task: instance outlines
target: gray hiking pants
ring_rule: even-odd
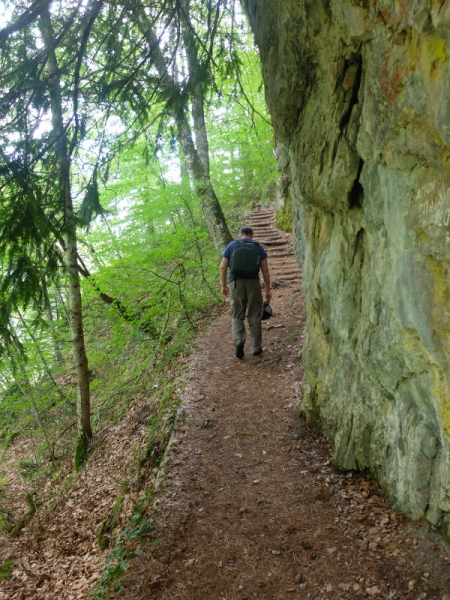
[[[232,318],[232,339],[235,346],[244,344],[246,340],[246,331],[244,321],[246,313],[250,331],[250,340],[252,352],[260,351],[262,344],[261,318],[263,307],[263,299],[260,280],[240,279],[230,283],[230,307]]]

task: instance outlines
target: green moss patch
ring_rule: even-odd
[[[277,227],[282,230],[288,232],[292,232],[293,222],[293,216],[292,201],[288,198],[284,207],[277,210],[275,219]]]
[[[7,579],[10,575],[14,567],[14,561],[11,559],[1,564],[0,565],[0,580],[2,580]]]

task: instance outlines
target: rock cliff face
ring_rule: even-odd
[[[292,182],[296,250],[303,267],[307,299],[308,321],[304,352],[305,371],[303,407],[309,421],[319,427],[333,443],[335,463],[346,469],[367,469],[377,475],[393,500],[415,519],[424,516],[450,534],[450,152],[450,0],[244,0],[262,58],[267,101],[279,143],[280,167],[289,169]]]

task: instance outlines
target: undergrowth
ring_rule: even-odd
[[[130,560],[135,556],[140,544],[145,537],[152,537],[154,546],[158,544],[157,534],[154,524],[149,520],[145,514],[145,506],[148,502],[148,496],[145,501],[135,507],[126,525],[117,536],[114,546],[108,554],[105,560],[105,566],[101,573],[100,578],[96,585],[88,596],[94,600],[103,600],[110,597],[110,592],[120,593],[124,589],[121,583],[121,578],[125,571]]]
[[[145,537],[156,536],[154,526],[144,512],[153,493],[154,475],[161,463],[174,428],[176,416],[181,402],[174,382],[184,363],[199,328],[207,325],[214,311],[215,300],[211,303],[209,315],[197,320],[198,326],[196,330],[181,323],[172,339],[155,350],[148,337],[125,323],[115,324],[115,328],[106,325],[88,330],[87,343],[97,352],[91,352],[92,418],[94,432],[102,432],[119,423],[133,404],[147,407],[145,447],[134,447],[131,467],[119,483],[119,489],[115,504],[105,516],[97,532],[97,544],[103,550],[109,550],[100,579],[91,596],[99,600],[106,598],[111,591],[118,592],[121,588],[120,580],[140,541]],[[50,462],[46,449],[46,441],[39,427],[25,424],[20,438],[21,448],[30,450],[29,454],[24,453],[15,465],[17,475],[36,491],[33,497],[39,505],[40,513],[55,510],[62,498],[66,496],[75,478],[71,459],[77,442],[74,411],[57,405],[46,419],[49,435],[61,441],[56,446],[58,457]],[[14,525],[6,527],[6,508],[3,512],[3,502],[6,479],[0,479],[0,526],[4,524],[3,532],[17,537],[35,515],[26,497],[30,510],[23,515],[11,518]],[[149,488],[144,499],[136,506],[128,520],[123,509],[124,499],[128,496],[127,511],[130,506],[130,498]],[[96,454],[101,446],[103,437],[97,434],[93,445],[88,448],[87,461],[96,460]],[[106,309],[97,303],[94,310],[101,314]],[[114,351],[106,352],[117,335]],[[3,454],[8,454],[5,443]],[[24,431],[28,442],[24,444]],[[45,486],[51,480],[52,486]]]
[[[0,533],[7,531],[8,527],[7,518],[7,511],[4,505],[5,497],[6,478],[0,474]]]
[[[13,559],[9,559],[0,565],[0,581],[8,578],[12,571],[14,567],[14,563]]]

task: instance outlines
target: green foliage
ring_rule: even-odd
[[[180,400],[175,394],[175,389],[173,384],[169,384],[164,390],[159,399],[159,409],[153,417],[150,423],[147,441],[146,443],[145,454],[140,464],[145,464],[153,468],[159,466],[166,450],[170,438],[173,431],[174,424]]]
[[[35,473],[39,470],[39,464],[35,461],[31,460],[23,459],[20,460],[18,465],[20,473],[24,479],[31,479]]]
[[[109,598],[111,592],[119,593],[124,590],[120,580],[126,569],[130,560],[134,555],[134,550],[136,546],[144,537],[155,536],[156,530],[152,522],[144,515],[145,509],[142,504],[135,507],[126,526],[117,537],[115,545],[106,558],[105,563],[105,567],[102,572],[99,581],[89,595],[95,600],[101,600]],[[154,544],[158,543],[155,537]]]
[[[161,179],[156,163],[149,164],[145,156],[145,144],[141,144],[141,155],[137,146],[122,172],[121,163],[111,165],[111,176],[117,179],[102,193],[102,203],[110,212],[105,229],[100,222],[90,233],[84,244],[91,249],[93,261],[100,252],[104,260],[96,265],[95,273],[86,280],[86,291],[93,299],[100,289],[110,297],[118,299],[126,313],[128,324],[150,337],[159,352],[163,347],[170,353],[181,351],[177,341],[190,331],[197,330],[198,323],[219,300],[217,284],[217,255],[206,232],[200,208],[190,189],[180,184]],[[110,315],[124,316],[111,302]],[[130,189],[133,195],[133,205],[125,199]]]
[[[2,201],[0,205],[0,268],[3,275],[0,288],[1,316],[4,325],[16,305],[27,307],[31,303],[37,307],[44,303],[43,278],[56,276],[62,264],[61,253],[51,240],[57,233],[58,219],[53,201],[52,190],[48,189],[45,203],[43,196],[42,182],[27,174],[10,169],[11,163],[2,164],[0,161],[0,183],[2,187]]]
[[[8,578],[10,575],[14,567],[14,563],[13,559],[10,559],[5,562],[1,564],[0,565],[0,580],[4,580]]]
[[[191,95],[203,94],[210,138],[212,173],[228,217],[237,224],[243,209],[267,198],[273,180],[272,133],[265,113],[259,61],[242,18],[233,13],[234,8],[204,2],[191,4],[189,12],[156,11],[153,16],[168,31],[162,51],[172,70],[179,43],[185,44],[189,64],[177,70],[181,90],[176,99],[149,67],[154,56],[142,47],[142,38],[132,13],[112,5],[100,12],[101,3],[88,4],[71,13],[71,1],[62,12],[51,13],[55,28],[61,27],[55,50],[60,71],[62,103],[67,105],[69,150],[72,154],[71,184],[78,207],[78,225],[85,225],[83,258],[92,273],[83,289],[87,303],[100,295],[110,308],[101,318],[112,320],[117,339],[123,334],[116,318],[129,319],[128,339],[139,331],[154,342],[154,362],[158,364],[161,354],[179,355],[189,343],[189,339],[212,305],[221,299],[217,296],[217,257],[205,229],[201,208],[193,196],[189,181],[178,182],[180,162],[172,114],[161,107],[177,101],[187,111]],[[56,347],[67,340],[66,308],[60,297],[65,295],[61,235],[62,219],[55,144],[47,123],[50,106],[49,88],[44,66],[48,56],[36,39],[35,24],[6,38],[0,58],[7,93],[0,98],[1,137],[0,172],[3,198],[0,214],[0,273],[3,284],[0,295],[0,334],[4,360],[0,365],[2,394],[8,401],[0,404],[0,417],[9,426],[19,419],[25,428],[34,423],[18,365],[13,372],[7,363],[19,347],[23,351],[27,377],[33,383],[43,420],[50,411],[60,421],[60,390],[44,388],[44,368],[53,375],[71,359]],[[22,331],[13,344],[17,306],[23,309],[36,341]],[[137,69],[130,75],[129,66],[134,56]],[[89,359],[96,367],[102,356],[97,355]],[[74,101],[77,109],[70,122],[70,110]],[[67,14],[73,19],[65,29]],[[50,321],[42,312],[50,309]],[[73,388],[67,403],[72,406]]]
[[[4,476],[0,475],[0,533],[8,530],[7,513],[6,509],[4,506],[5,497],[6,479]]]
[[[241,225],[243,214],[253,209],[256,205],[269,203],[273,201],[277,176],[274,149],[273,133],[265,103],[259,57],[249,34],[243,36],[244,51],[240,53],[238,62],[234,63],[234,76],[229,75],[221,81],[221,93],[209,110],[209,131],[212,177],[223,208],[234,224]],[[235,76],[239,68],[239,77]]]
[[[119,496],[116,500],[109,514],[102,522],[97,533],[96,538],[97,543],[101,550],[104,550],[109,547],[114,540],[113,533],[118,524],[118,518],[122,509],[123,497]]]
[[[89,226],[96,216],[104,214],[104,210],[100,202],[100,198],[99,193],[97,177],[97,168],[94,168],[94,172],[91,180],[86,187],[85,194],[77,213],[80,224],[84,226]]]

